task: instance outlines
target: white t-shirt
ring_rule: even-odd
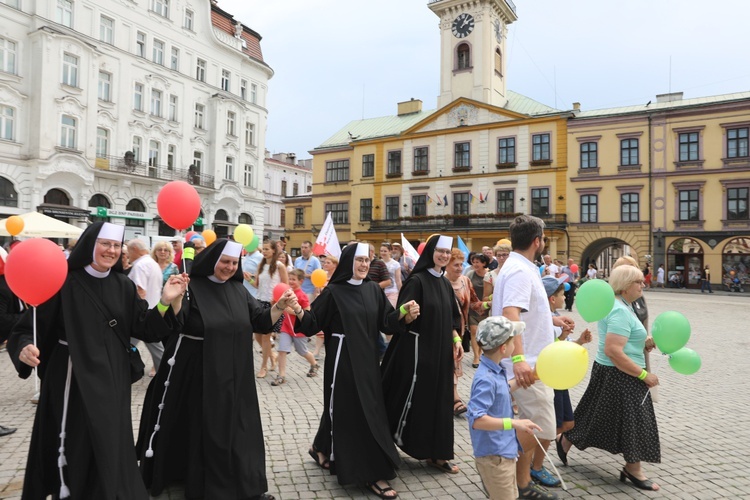
[[[587,272],[587,277],[590,279],[595,279],[597,276],[597,270],[593,268],[589,268]]]
[[[495,281],[492,305],[492,316],[501,315],[504,307],[517,307],[521,309],[521,321],[526,322],[526,328],[522,336],[526,362],[533,367],[541,350],[555,340],[552,321],[552,316],[547,297],[538,269],[533,263],[517,252],[511,252]],[[509,379],[514,377],[512,366],[512,362],[508,357],[500,361]]]
[[[395,273],[400,272],[401,266],[396,260],[392,259],[390,261],[385,263],[391,280],[391,285],[384,289],[385,294],[398,292],[398,289],[396,281]]]
[[[560,267],[553,263],[546,266],[546,268],[549,272],[550,277],[551,276],[556,277],[560,274],[561,270]]]
[[[147,254],[136,259],[133,263],[128,276],[136,285],[146,291],[145,300],[149,303],[149,308],[154,308],[161,297],[163,274],[159,265]]]

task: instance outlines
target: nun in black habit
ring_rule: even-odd
[[[242,270],[239,262],[242,246],[236,242],[220,238],[195,257],[191,272],[191,279],[180,316],[184,325],[182,332],[167,340],[160,369],[150,384],[145,398],[137,447],[145,483],[153,496],[157,496],[172,482],[184,483],[186,498],[223,499],[274,499],[267,493],[264,442],[253,367],[253,332],[270,332],[294,293],[289,289],[273,307],[265,308],[247,292],[242,283]]]
[[[433,235],[427,242],[417,263],[399,293],[398,303],[416,301],[420,306],[420,316],[407,330],[397,333],[391,340],[381,365],[386,408],[391,432],[398,446],[406,453],[416,459],[427,459],[427,464],[448,473],[458,473],[458,467],[448,461],[453,458],[454,429],[453,424],[453,386],[454,360],[460,360],[463,355],[459,334],[461,316],[451,284],[443,272],[451,257],[452,237]]]
[[[391,333],[404,327],[399,321],[410,322],[419,315],[419,306],[413,302],[404,305],[400,311],[394,310],[380,287],[366,277],[369,267],[369,245],[358,243],[347,246],[343,251],[338,265],[328,284],[312,304],[309,313],[297,308],[297,329],[310,337],[323,330],[327,355],[324,370],[324,409],[317,434],[309,453],[318,465],[337,475],[339,484],[364,484],[374,493],[382,498],[396,498],[397,494],[386,481],[394,478],[400,460],[388,428],[379,371],[377,341],[380,331]]]
[[[98,221],[84,231],[68,260],[68,276],[60,291],[37,309],[37,346],[33,344],[33,315],[31,310],[24,314],[11,333],[8,349],[20,378],[28,378],[36,366],[41,380],[40,398],[34,422],[22,494],[24,500],[46,499],[48,495],[77,499],[147,499],[148,495],[139,474],[133,440],[131,416],[131,385],[128,347],[130,336],[149,342],[158,341],[179,326],[173,312],[179,310],[187,279],[182,276],[172,276],[163,289],[159,307],[149,310],[147,302],[139,297],[134,283],[118,271],[124,227]]]

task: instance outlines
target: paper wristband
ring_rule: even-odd
[[[460,343],[462,341],[461,338],[462,337],[454,337],[453,339],[453,343],[456,344]]]
[[[520,362],[525,361],[525,356],[523,355],[515,355],[517,356],[513,356],[511,359],[514,364]]]
[[[648,376],[648,373],[644,368],[640,374],[637,378],[642,381],[643,380]]]
[[[157,310],[162,313],[167,311],[169,309],[169,305],[165,305],[160,301],[159,301],[156,306]]]
[[[512,419],[510,418],[503,418],[503,430],[507,431],[508,430],[512,430]]]
[[[399,311],[402,313],[400,314],[406,315],[408,314],[408,310],[406,309],[405,305],[401,305],[403,306],[400,306]]]

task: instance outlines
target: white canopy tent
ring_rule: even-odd
[[[42,237],[45,238],[78,238],[84,230],[80,228],[63,222],[38,212],[31,212],[19,215],[24,221],[24,227],[22,231],[17,237],[22,238]],[[6,229],[5,223],[7,219],[2,219],[0,222],[0,236],[10,236]]]

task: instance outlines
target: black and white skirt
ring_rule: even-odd
[[[282,324],[284,320],[285,315],[283,312],[278,319],[274,324],[272,330],[273,333],[280,333]],[[267,301],[259,300],[259,301],[264,307],[268,307],[268,308],[272,307],[271,303]]]
[[[565,433],[565,437],[577,448],[581,450],[591,447],[602,449],[614,454],[623,454],[626,463],[642,462],[660,463],[660,446],[658,429],[651,397],[644,398],[648,389],[645,383],[613,367],[607,366],[594,362],[590,382],[574,413],[575,419],[575,428]]]

